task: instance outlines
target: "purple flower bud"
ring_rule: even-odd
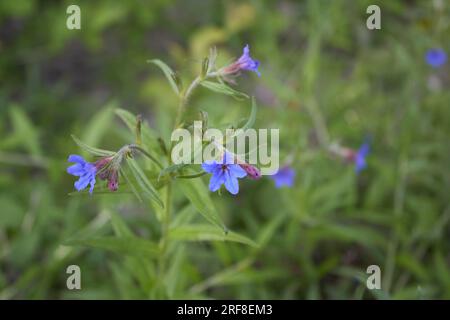
[[[109,170],[107,170],[107,167],[113,158],[114,157],[104,157],[106,158],[102,158],[95,162],[94,164],[97,170],[98,177],[103,180],[105,180],[108,178]]]
[[[109,176],[108,179],[108,187],[110,191],[117,191],[118,187],[118,173],[115,169],[114,171],[111,171]]]
[[[258,168],[249,164],[245,163],[241,164],[239,164],[242,169],[244,169],[250,179],[256,180],[261,178],[261,174]]]
[[[260,76],[260,72],[258,70],[259,64],[260,64],[258,60],[255,60],[250,57],[250,51],[248,43],[244,48],[241,57],[230,65],[226,67],[225,67],[221,70],[223,74],[233,74],[237,73],[242,70],[254,71],[259,76]]]

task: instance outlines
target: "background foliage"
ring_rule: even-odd
[[[273,298],[277,299],[450,298],[449,157],[449,66],[434,70],[423,61],[427,49],[441,45],[448,52],[450,6],[444,1],[377,1],[382,11],[382,31],[366,30],[366,7],[375,1],[167,1],[61,1],[17,0],[0,2],[0,299],[82,298]],[[261,61],[261,79],[250,73],[239,77],[237,89],[255,97],[259,106],[256,124],[258,128],[280,128],[281,162],[290,160],[297,173],[294,187],[277,189],[269,178],[241,182],[239,196],[211,194],[225,225],[259,244],[258,248],[234,242],[210,241],[180,243],[172,253],[161,280],[137,242],[105,252],[102,248],[69,245],[74,235],[103,234],[120,238],[132,232],[143,239],[157,240],[160,232],[155,210],[126,193],[68,196],[73,190],[73,178],[65,172],[68,154],[81,152],[69,135],[73,133],[90,145],[113,150],[130,141],[130,133],[113,112],[119,107],[141,115],[168,142],[177,103],[161,71],[145,62],[156,58],[164,60],[187,80],[196,75],[211,45],[216,45],[222,65],[240,55],[244,43],[250,43],[253,56]],[[193,119],[201,109],[208,112],[211,127],[249,116],[251,103],[212,93],[201,87],[190,100],[189,111]],[[367,134],[373,139],[367,170],[356,178],[353,168],[330,156],[320,146],[321,138],[357,148]],[[191,221],[206,222],[175,189],[174,224]],[[82,291],[67,291],[65,269],[70,263],[82,267]],[[66,30],[67,5],[76,3],[82,7],[82,30]],[[366,290],[366,268],[375,263],[382,269],[382,290]],[[156,281],[165,283],[154,291]]]

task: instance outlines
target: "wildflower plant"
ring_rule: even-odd
[[[258,167],[241,160],[224,146],[219,146],[221,151],[217,160],[205,160],[202,165],[190,164],[174,164],[170,154],[175,144],[169,143],[144,122],[141,117],[122,109],[118,109],[114,112],[126,125],[134,137],[129,143],[114,151],[100,149],[87,145],[75,136],[72,137],[79,147],[91,154],[92,160],[75,154],[69,156],[68,161],[73,164],[66,169],[68,173],[79,178],[74,185],[77,192],[88,193],[93,197],[97,193],[124,191],[133,193],[138,201],[144,205],[149,203],[160,225],[160,239],[145,239],[137,236],[126,225],[120,216],[116,215],[110,217],[115,236],[95,236],[89,237],[77,235],[66,241],[67,245],[85,245],[133,255],[137,269],[143,256],[150,265],[147,270],[155,270],[151,275],[147,274],[139,279],[144,290],[153,298],[171,297],[167,281],[168,273],[176,252],[184,241],[231,241],[257,247],[255,242],[244,236],[227,229],[211,197],[212,193],[219,190],[223,186],[231,195],[239,195],[239,180],[244,178],[257,179],[261,176]],[[179,76],[166,64],[160,60],[148,61],[162,70],[173,92],[178,98],[178,110],[173,120],[173,129],[190,126],[185,117],[190,97],[199,86],[204,87],[214,92],[231,96],[238,99],[249,99],[248,95],[238,91],[226,84],[227,76],[236,76],[243,71],[253,71],[260,75],[258,70],[259,62],[251,58],[248,44],[244,49],[243,55],[231,64],[220,68],[216,67],[217,50],[212,48],[208,57],[203,60],[201,72],[188,86],[184,86]],[[173,193],[174,188],[179,189],[197,212],[201,214],[203,222],[173,223],[179,214]],[[248,127],[255,122],[256,106],[253,98],[251,115],[244,126]],[[205,185],[202,176],[211,174],[209,188]],[[206,125],[208,116],[205,112],[201,112],[199,117]],[[101,185],[104,180],[107,188]]]

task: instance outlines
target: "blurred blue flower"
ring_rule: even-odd
[[[291,187],[292,187],[294,182],[296,173],[294,169],[288,166],[284,166],[286,167],[281,168],[277,173],[271,176],[271,179],[273,179],[275,183],[276,188],[280,188],[284,186]]]
[[[257,60],[253,60],[250,56],[250,51],[249,46],[248,44],[244,47],[242,56],[238,59],[237,63],[239,64],[240,68],[245,70],[254,71],[259,76],[260,76],[260,72],[258,70],[259,65],[259,61]]]
[[[358,175],[362,170],[366,168],[367,164],[366,163],[366,158],[370,151],[370,147],[369,142],[364,142],[354,156],[355,170]]]
[[[425,59],[427,63],[431,66],[435,68],[437,68],[441,66],[446,63],[447,59],[447,55],[445,51],[443,49],[439,48],[434,48],[429,50],[428,50],[425,56]]]
[[[97,172],[97,168],[95,165],[84,160],[82,156],[76,155],[70,155],[67,162],[75,162],[75,164],[67,168],[67,172],[72,175],[80,177],[78,181],[76,181],[74,185],[77,190],[80,191],[86,188],[90,184],[89,192],[92,194],[96,182],[95,177]]]
[[[222,184],[225,184],[225,187],[231,194],[236,195],[239,191],[238,178],[242,178],[247,175],[246,171],[242,169],[239,165],[234,163],[232,155],[225,151],[222,161],[218,162],[213,160],[205,161],[202,165],[203,170],[207,172],[212,174],[210,181],[209,187],[210,191],[214,192],[218,190]]]
[[[219,70],[219,73],[226,75],[231,74],[237,74],[242,70],[247,70],[256,72],[260,77],[260,73],[258,70],[259,65],[259,61],[255,60],[250,57],[250,51],[248,43],[243,49],[243,53],[239,59],[235,61],[231,64]]]

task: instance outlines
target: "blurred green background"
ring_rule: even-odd
[[[167,1],[60,1],[18,0],[0,2],[0,299],[93,299],[151,298],[138,276],[140,272],[128,258],[95,248],[63,246],[65,240],[81,230],[93,232],[110,228],[109,216],[117,213],[136,234],[151,239],[160,232],[153,210],[126,194],[72,196],[74,178],[66,173],[67,155],[81,152],[70,137],[71,132],[93,147],[118,149],[130,136],[113,111],[117,106],[139,114],[168,141],[177,103],[161,71],[145,62],[154,57],[165,61],[187,81],[195,76],[211,46],[217,46],[222,65],[241,55],[242,45],[250,44],[252,56],[261,61],[261,78],[247,72],[238,78],[236,88],[256,97],[259,106],[256,128],[280,128],[281,163],[290,160],[297,176],[293,187],[276,189],[272,180],[266,177],[256,181],[241,181],[239,195],[211,195],[228,227],[262,244],[259,249],[228,242],[186,243],[177,251],[167,272],[168,288],[165,298],[328,299],[411,299],[450,298],[450,239],[449,172],[450,84],[448,63],[440,68],[427,66],[423,55],[432,47],[442,47],[449,52],[450,7],[447,1],[374,1],[370,0],[302,1]],[[199,89],[190,100],[189,110],[194,116],[198,110],[207,110],[212,126],[249,115],[250,103]],[[373,139],[367,169],[357,177],[352,166],[330,156],[319,144],[318,135],[325,133],[329,141],[357,149],[367,134]],[[82,290],[72,292],[66,288],[66,266],[73,264],[81,266]],[[382,29],[371,31],[366,28],[366,8],[371,4],[380,5]],[[382,290],[366,289],[366,267],[375,264],[381,267]],[[77,3],[81,9],[81,30],[66,29],[66,7]],[[193,210],[177,192],[174,218]]]

